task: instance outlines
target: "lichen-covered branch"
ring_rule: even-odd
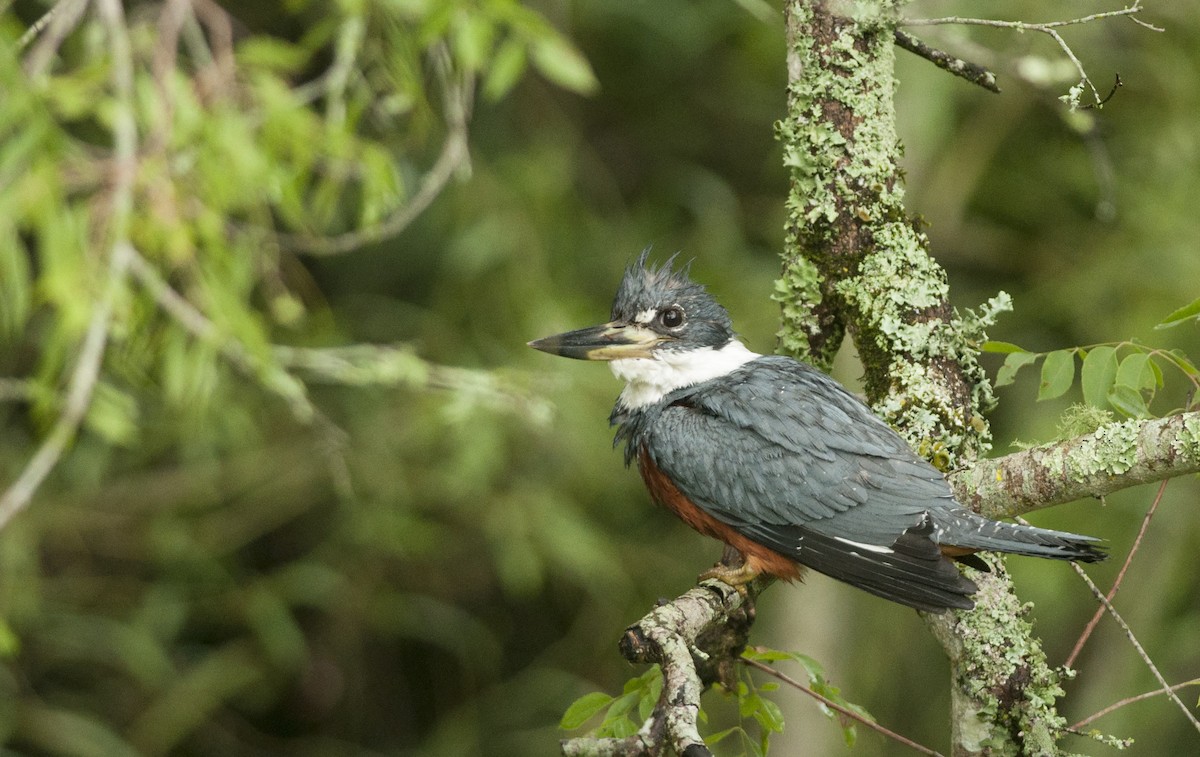
[[[1189,412],[1160,419],[1127,421],[1104,426],[1092,433],[1069,440],[1036,447],[995,459],[979,460],[971,467],[949,476],[959,501],[990,517],[1009,517],[1086,497],[1099,497],[1118,490],[1171,477],[1200,472],[1200,412]]]

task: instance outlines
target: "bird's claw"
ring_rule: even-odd
[[[747,563],[734,567],[719,563],[712,568],[700,574],[697,580],[700,582],[711,579],[716,579],[734,588],[743,598],[747,596],[748,584],[761,574]]]

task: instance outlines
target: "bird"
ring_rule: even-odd
[[[650,263],[648,247],[624,270],[607,323],[533,340],[527,345],[555,356],[609,362],[613,375],[625,382],[609,418],[615,431],[614,447],[624,443],[625,466],[636,465],[652,498],[697,531],[741,552],[741,566],[718,565],[699,578],[717,578],[744,594],[749,583],[762,574],[790,581],[802,579],[806,567],[888,600],[926,612],[972,609],[978,586],[954,564],[989,570],[975,553],[983,550],[1084,562],[1103,560],[1107,555],[1094,537],[992,520],[979,515],[957,502],[945,477],[854,394],[825,373],[789,356],[755,354],[738,339],[727,310],[701,285],[690,279],[690,265],[676,266],[677,253],[658,267]]]

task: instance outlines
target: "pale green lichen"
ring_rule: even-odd
[[[981,588],[976,611],[962,616],[956,629],[963,645],[961,663],[957,670],[959,685],[969,692],[978,709],[975,713],[983,724],[995,723],[1002,728],[964,729],[959,738],[972,738],[974,742],[959,744],[971,751],[986,751],[993,755],[1058,755],[1056,742],[1067,722],[1055,710],[1055,701],[1065,693],[1060,684],[1061,676],[1047,665],[1045,655],[1026,617],[1030,608],[1005,589],[1005,572],[1001,558],[988,558],[994,572],[980,580]]]
[[[1141,421],[1134,419],[1128,421],[1106,425],[1096,430],[1091,436],[1084,438],[1066,461],[1068,475],[1074,479],[1085,479],[1101,474],[1117,475],[1127,472],[1138,462],[1138,444]]]
[[[1178,456],[1194,458],[1200,456],[1200,417],[1190,413],[1184,417],[1180,430],[1172,440],[1171,445],[1172,451]]]
[[[809,338],[821,332],[822,326],[815,314],[822,300],[819,271],[812,262],[803,257],[790,259],[776,283],[772,298],[781,304],[781,327],[777,333],[777,349],[784,353],[807,358],[826,370],[829,366],[829,356],[809,355]]]

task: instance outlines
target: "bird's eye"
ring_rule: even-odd
[[[685,319],[683,310],[675,305],[660,312],[659,317],[659,321],[664,327],[673,329],[682,326]]]

